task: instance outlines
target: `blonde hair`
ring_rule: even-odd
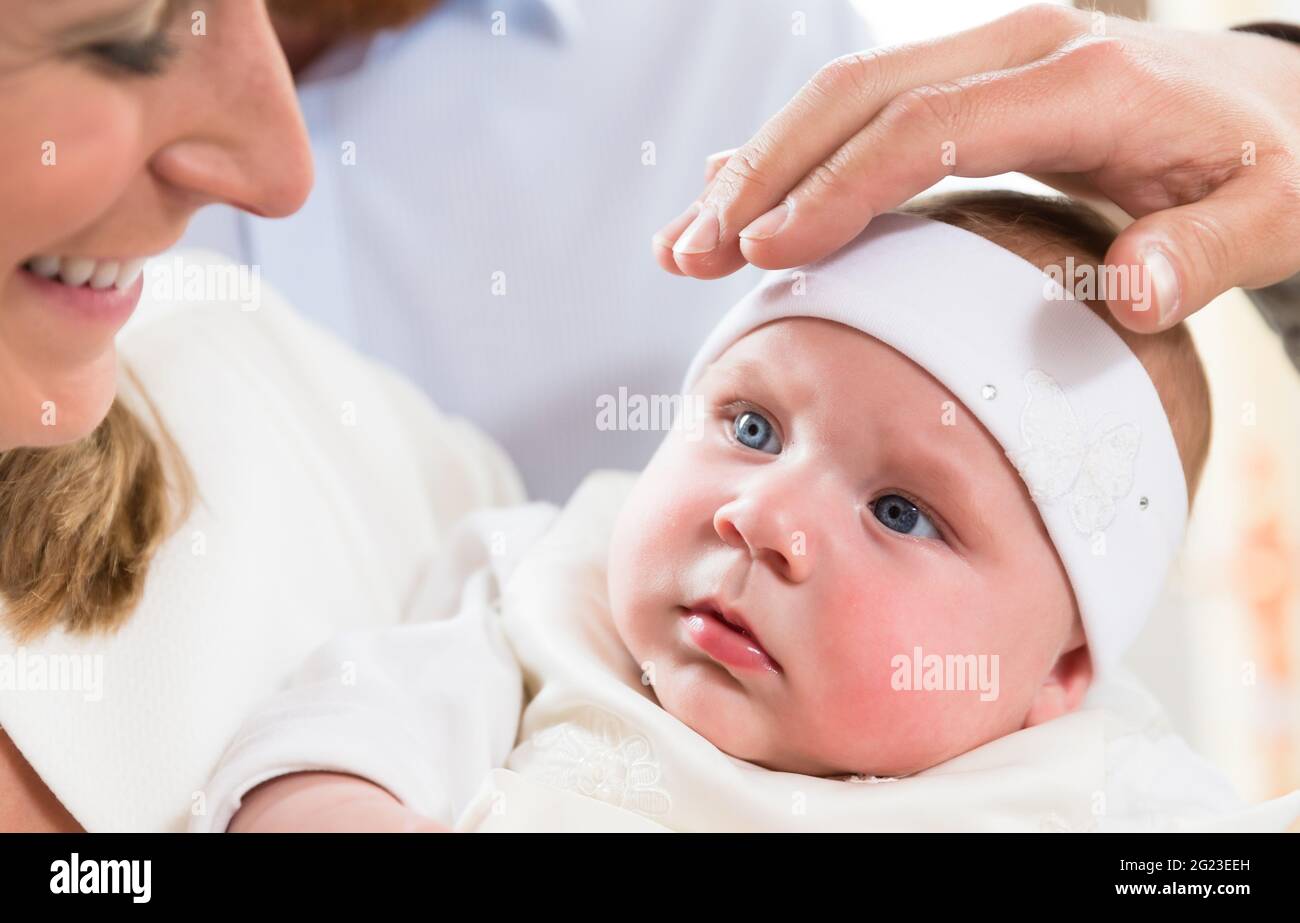
[[[32,640],[56,628],[82,635],[116,630],[126,621],[141,599],[151,558],[172,528],[187,516],[194,490],[189,470],[151,403],[144,399],[157,424],[157,436],[118,398],[93,434],[75,443],[51,448],[21,448],[0,452],[0,594],[5,604],[3,623],[20,641]]]
[[[925,197],[899,210],[963,228],[1009,249],[1040,268],[1063,264],[1067,256],[1073,256],[1076,264],[1100,266],[1118,231],[1090,207],[1065,197],[1048,197],[998,190],[968,190]],[[1170,425],[1184,470],[1189,506],[1194,500],[1209,451],[1212,422],[1210,394],[1206,374],[1190,333],[1183,322],[1156,334],[1135,333],[1119,323],[1103,301],[1084,302],[1113,328],[1143,365],[1157,391]]]

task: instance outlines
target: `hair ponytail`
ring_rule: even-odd
[[[50,448],[21,448],[0,452],[0,596],[5,604],[0,622],[21,641],[31,640],[57,627],[81,635],[117,630],[140,602],[151,558],[168,534],[188,513],[193,493],[190,471],[150,403],[149,407],[158,423],[156,435],[118,398],[94,433],[76,443]],[[169,487],[168,470],[175,474],[177,483]]]

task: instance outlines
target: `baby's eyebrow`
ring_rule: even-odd
[[[743,356],[718,361],[708,368],[700,380],[702,384],[709,376],[717,375],[729,381],[732,387],[739,388],[743,386],[749,388],[770,399],[775,405],[767,408],[775,413],[801,406],[815,397],[815,385],[803,376],[775,366],[771,362]]]
[[[763,364],[751,358],[737,358],[732,360],[715,362],[706,372],[706,374],[723,375],[729,378],[740,380],[745,379],[756,379],[760,381],[766,380],[766,370]]]

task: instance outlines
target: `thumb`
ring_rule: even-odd
[[[1151,333],[1166,329],[1201,309],[1214,298],[1236,285],[1261,286],[1284,279],[1296,271],[1295,247],[1282,243],[1286,233],[1265,196],[1244,182],[1228,183],[1199,201],[1151,213],[1127,226],[1110,246],[1105,261],[1118,283],[1105,292],[1110,309],[1121,324],[1137,332]]]

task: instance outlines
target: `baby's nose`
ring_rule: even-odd
[[[713,525],[718,537],[728,545],[746,550],[753,561],[764,563],[783,579],[795,583],[804,582],[811,574],[813,565],[812,516],[790,496],[782,496],[774,491],[751,491],[744,493],[720,507],[715,514]]]

